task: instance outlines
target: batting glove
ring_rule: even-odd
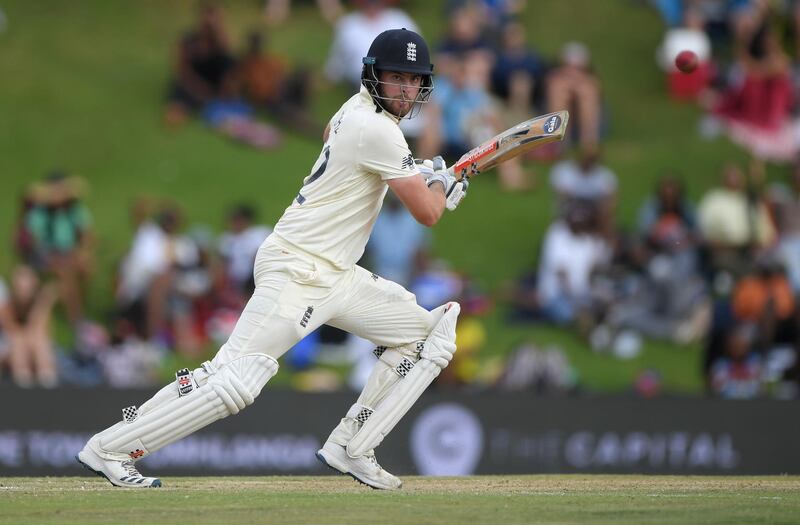
[[[469,183],[466,179],[459,181],[448,171],[444,160],[441,156],[437,156],[430,160],[424,160],[418,167],[425,180],[428,187],[435,183],[440,183],[443,187],[446,198],[446,208],[451,211],[455,210],[461,201],[466,195]]]

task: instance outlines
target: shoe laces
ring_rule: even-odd
[[[365,458],[373,464],[378,470],[382,470],[381,466],[378,462],[374,453],[375,452],[371,453],[365,454]]]
[[[135,466],[134,462],[129,460],[122,462],[122,467],[127,472],[129,476],[144,477],[139,472]]]

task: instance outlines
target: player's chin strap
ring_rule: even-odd
[[[418,361],[414,363],[407,359],[401,359],[395,368],[402,378],[374,408],[354,405],[347,417],[355,419],[363,424],[346,446],[348,456],[355,458],[365,455],[380,444],[386,436],[451,360],[456,349],[455,340],[455,331],[457,318],[460,311],[460,305],[454,301],[436,309],[432,313],[441,317],[425,341]]]

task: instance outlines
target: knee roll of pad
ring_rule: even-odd
[[[223,403],[230,414],[235,414],[253,402],[270,378],[276,374],[278,369],[278,362],[273,358],[264,354],[249,354],[238,358],[225,365],[216,373],[210,376],[208,383]]]

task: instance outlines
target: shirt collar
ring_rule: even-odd
[[[359,95],[362,101],[371,105],[374,112],[378,107],[369,92],[365,86],[361,85]],[[381,113],[392,120],[398,125],[402,118],[397,117],[384,109],[381,109]]]

